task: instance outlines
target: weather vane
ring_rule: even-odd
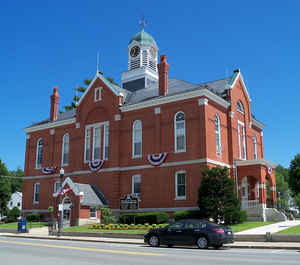
[[[143,15],[140,21],[139,20],[139,24],[144,30],[144,28],[147,24],[146,20],[145,19]]]

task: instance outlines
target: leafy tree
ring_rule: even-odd
[[[104,207],[99,209],[101,210],[101,223],[106,224],[115,223],[116,221],[115,215],[114,217],[111,210],[111,209]]]
[[[201,218],[209,218],[213,219],[213,221],[218,223],[223,222],[227,224],[239,223],[246,219],[246,213],[241,210],[240,202],[237,197],[236,193],[234,191],[234,183],[230,177],[227,168],[217,167],[210,168],[206,167],[202,173],[203,178],[200,186],[198,190],[198,205],[200,210],[200,214]]]
[[[9,202],[11,195],[11,188],[9,179],[3,176],[8,176],[9,174],[8,170],[0,158],[0,215],[5,215],[7,211],[7,203]]]
[[[10,170],[9,175],[13,177],[13,178],[10,179],[11,185],[11,192],[13,193],[17,191],[20,192],[22,192],[22,186],[23,182],[24,172],[21,168],[19,168],[15,171],[11,171]]]
[[[276,180],[276,188],[279,196],[278,196],[277,200],[280,207],[286,209],[284,210],[288,210],[289,206],[289,191],[288,178],[289,170],[280,165],[278,165],[275,170]]]
[[[293,196],[296,196],[299,192],[300,194],[300,154],[297,154],[294,158],[290,163],[289,174],[289,186],[293,194]]]

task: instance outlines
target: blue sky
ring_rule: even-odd
[[[74,88],[82,83],[84,79],[94,77],[96,70],[96,53],[100,51],[100,70],[107,76],[113,77],[120,84],[121,73],[127,69],[127,55],[126,48],[131,37],[140,30],[138,23],[143,13],[148,23],[145,30],[153,36],[160,49],[160,54],[166,54],[170,67],[169,76],[197,83],[219,79],[231,74],[234,69],[240,68],[252,100],[252,110],[257,119],[266,125],[264,132],[265,158],[288,167],[290,161],[300,150],[299,132],[300,128],[299,109],[300,90],[299,73],[300,22],[299,15],[300,1],[255,1],[224,1],[220,0],[200,1],[135,1],[66,1],[23,1],[2,1],[0,8],[0,60],[0,78],[1,92],[0,115],[1,119],[0,144],[0,157],[10,171],[24,166],[25,146],[25,126],[49,117],[50,97],[53,87],[59,86],[60,108],[70,102],[74,94]]]

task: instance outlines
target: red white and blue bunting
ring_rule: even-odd
[[[150,164],[154,166],[158,166],[162,164],[165,160],[167,156],[167,153],[165,152],[157,154],[151,154],[147,155],[147,158]]]
[[[65,189],[61,189],[58,191],[58,195],[63,195],[73,190],[71,188],[67,188]]]
[[[269,166],[266,166],[266,167],[268,174],[272,174],[273,170],[273,168]]]
[[[104,163],[104,160],[92,160],[94,161],[89,161],[89,166],[91,171],[96,171],[101,169]]]
[[[47,167],[42,169],[42,173],[46,174],[50,174],[54,173],[57,168],[56,166],[51,166],[53,167]]]

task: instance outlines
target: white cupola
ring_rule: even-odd
[[[146,32],[142,28],[142,30],[132,37],[129,43],[127,51],[128,53],[128,71],[122,73],[122,87],[127,90],[134,91],[145,88],[150,87],[158,82],[158,72],[157,68],[158,56],[158,48],[156,43],[152,36]]]

